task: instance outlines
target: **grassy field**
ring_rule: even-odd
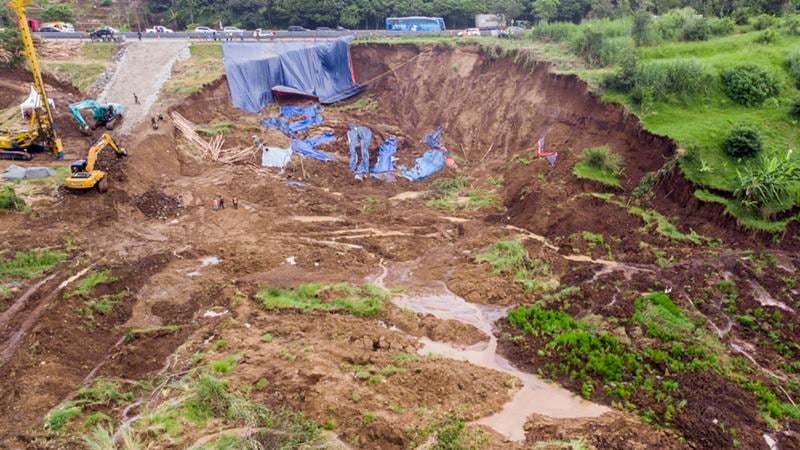
[[[94,83],[97,78],[104,73],[110,64],[112,58],[119,46],[115,43],[95,43],[85,43],[81,49],[80,54],[77,58],[65,59],[43,59],[44,69],[54,74],[61,79],[70,82],[83,92],[87,91]]]
[[[173,68],[172,75],[162,89],[162,93],[174,97],[182,97],[199,92],[203,85],[215,81],[225,73],[222,62],[222,47],[220,43],[193,43],[190,47],[191,58],[178,62]]]

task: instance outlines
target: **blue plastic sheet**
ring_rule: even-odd
[[[372,140],[372,133],[369,128],[362,126],[351,126],[347,133],[350,159],[349,163],[351,171],[359,178],[362,178],[367,172],[369,168],[369,146]],[[359,163],[359,154],[356,148],[360,146],[361,152],[361,160]]]
[[[395,137],[390,137],[382,144],[380,146],[378,150],[378,158],[374,167],[372,168],[371,173],[374,174],[391,172],[394,170],[393,163],[393,156],[397,150],[397,142]]]
[[[265,42],[261,43],[227,42],[223,44],[223,61],[233,105],[248,112],[257,113],[274,100],[273,92],[298,94],[316,98],[323,104],[328,104],[343,100],[363,91],[364,87],[357,85],[354,80],[349,51],[349,42],[353,37],[345,37],[332,42]]]
[[[441,134],[441,126],[434,131],[430,133],[423,138],[422,142],[433,148],[437,149],[444,150],[444,147],[440,144]]]
[[[444,167],[446,157],[443,151],[437,149],[433,149],[425,152],[422,157],[416,159],[416,165],[410,169],[403,167],[400,168],[401,175],[411,181],[416,181],[424,179],[439,171]]]
[[[262,126],[270,128],[275,128],[290,136],[294,136],[298,132],[306,130],[312,126],[324,123],[324,118],[318,113],[321,111],[318,105],[313,105],[304,107],[296,106],[283,106],[280,108],[281,116],[274,118],[268,118],[261,121]],[[290,122],[289,119],[295,116],[303,116],[304,118],[299,120]]]
[[[336,159],[335,155],[318,150],[314,147],[320,145],[335,141],[335,137],[331,132],[326,132],[307,139],[292,139],[291,144],[292,151],[306,157],[317,159],[323,161],[332,161]]]

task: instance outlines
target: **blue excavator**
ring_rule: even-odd
[[[95,100],[89,99],[69,105],[70,112],[78,123],[81,132],[86,135],[91,135],[94,129],[100,126],[104,126],[108,130],[113,130],[117,123],[121,120],[124,109],[122,105],[114,103],[107,104],[103,104]],[[91,112],[91,122],[88,122],[81,112],[87,110]]]

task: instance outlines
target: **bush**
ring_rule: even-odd
[[[691,8],[678,9],[672,10],[660,17],[655,23],[655,27],[656,34],[666,41],[677,41],[682,37],[684,27],[687,21],[695,17],[696,12]]]
[[[762,151],[763,145],[759,132],[756,128],[751,126],[736,125],[729,133],[724,140],[723,145],[725,150],[728,155],[734,158],[750,157],[754,157]]]
[[[722,86],[724,91],[731,99],[737,103],[748,106],[753,106],[762,104],[765,99],[772,97],[778,94],[778,82],[767,70],[753,63],[745,63],[733,67],[722,72],[721,77]]]
[[[748,8],[744,7],[738,7],[732,12],[731,16],[737,25],[743,25],[747,24],[750,19],[752,15],[752,11]]]
[[[770,159],[764,159],[755,169],[751,169],[743,173],[738,173],[737,187],[734,191],[734,195],[743,207],[759,211],[764,218],[768,218],[774,213],[786,210],[792,207],[794,202],[790,195],[790,189],[800,181],[800,167],[796,161],[791,159],[791,150],[783,158],[774,157]]]
[[[22,52],[24,47],[21,38],[17,29],[13,27],[10,27],[0,32],[0,65],[10,67],[14,67],[18,65],[23,61]]]
[[[783,29],[786,34],[793,36],[800,36],[800,14],[794,14],[786,17],[784,22]]]
[[[796,51],[787,58],[787,64],[788,70],[797,87],[800,88],[800,51]]]
[[[691,17],[685,21],[682,30],[682,39],[686,41],[697,41],[706,40],[708,35],[710,34],[708,28],[706,20],[700,17]]]
[[[707,30],[710,35],[717,36],[723,36],[728,35],[734,32],[735,24],[734,18],[726,17],[724,18],[711,18],[706,20],[707,26]]]
[[[570,22],[555,22],[551,23],[547,22],[540,22],[534,29],[532,32],[532,39],[549,42],[562,42],[571,40],[579,33],[578,26]]]
[[[599,57],[600,63],[604,66],[609,66],[623,64],[624,61],[631,56],[635,57],[634,41],[629,37],[616,37],[603,40],[599,53]]]
[[[0,209],[5,210],[20,210],[24,209],[25,205],[25,201],[17,195],[13,187],[14,186],[7,185],[0,192]]]
[[[771,44],[777,40],[777,34],[774,29],[769,28],[759,33],[756,37],[755,42],[761,44]]]
[[[652,24],[652,16],[645,11],[639,10],[634,17],[631,35],[636,46],[644,46],[653,44],[655,40]]]
[[[611,152],[608,146],[603,146],[585,149],[581,155],[581,161],[574,168],[573,172],[578,178],[589,179],[610,186],[620,188],[621,184],[618,178],[624,175],[625,170],[623,158],[615,153]]]
[[[800,96],[798,96],[793,99],[790,105],[790,109],[789,112],[790,116],[797,118],[800,118]]]
[[[575,53],[582,57],[590,66],[597,66],[600,62],[600,51],[603,44],[603,37],[600,33],[590,29],[588,29],[578,35],[574,43],[574,49]]]
[[[678,60],[654,62],[638,66],[634,78],[634,89],[632,93],[634,100],[644,104],[646,100],[662,100],[672,96],[679,97],[703,93],[707,91],[712,80],[712,76],[704,66],[695,60],[676,59]]]
[[[752,25],[755,30],[764,30],[773,27],[778,23],[778,19],[774,16],[766,14],[760,14],[752,19],[751,22]]]
[[[41,13],[41,19],[46,22],[59,21],[71,22],[74,21],[75,14],[73,9],[70,5],[62,4],[53,4],[44,8]]]

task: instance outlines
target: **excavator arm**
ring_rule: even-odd
[[[57,136],[52,112],[46,92],[41,70],[28,23],[25,11],[25,6],[29,5],[29,0],[9,0],[8,7],[16,13],[17,23],[23,45],[23,54],[27,57],[34,81],[34,88],[40,99],[40,113],[36,115],[39,125],[40,135],[44,140],[46,146],[53,151],[57,158],[61,159],[63,156],[63,146],[61,140]]]
[[[90,148],[87,158],[85,171],[90,172],[94,170],[95,164],[98,156],[104,149],[108,147],[112,149],[118,157],[127,156],[127,152],[123,149],[119,147],[110,134],[104,133],[98,142]]]
[[[116,119],[120,118],[124,109],[123,105],[112,103],[108,104],[104,104],[92,99],[88,99],[83,101],[69,105],[70,112],[78,123],[81,130],[84,134],[91,134],[92,128],[83,116],[81,110],[87,110],[91,111],[92,117],[96,125],[106,125],[108,129],[113,128],[113,124]]]

